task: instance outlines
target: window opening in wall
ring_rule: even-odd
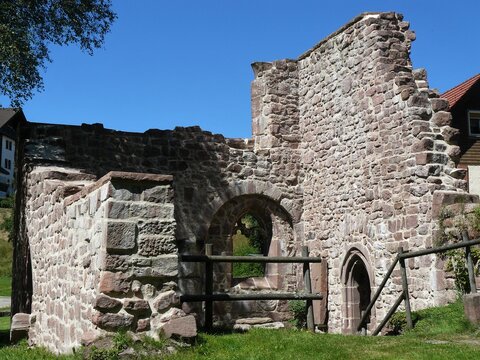
[[[480,137],[480,111],[469,111],[468,115],[469,119],[469,133],[471,136]]]
[[[235,225],[232,237],[233,256],[263,256],[267,254],[269,242],[267,238],[267,232],[264,228],[259,220],[255,216],[250,213],[247,213],[238,219]],[[265,265],[257,263],[233,263],[232,268],[232,274],[233,278],[238,278],[261,277],[265,276]]]
[[[12,141],[8,140],[6,140],[5,144],[5,148],[8,150],[12,150],[12,143],[13,145]]]
[[[7,169],[11,169],[11,160],[7,159],[3,159],[5,160],[4,163],[4,167]]]

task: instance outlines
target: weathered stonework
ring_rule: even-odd
[[[475,202],[479,199],[465,193],[464,173],[454,167],[459,148],[454,143],[456,130],[451,127],[447,103],[428,88],[425,70],[413,71],[409,57],[410,45],[415,36],[402,16],[394,13],[362,14],[297,59],[253,64],[255,78],[252,83],[252,139],[226,139],[195,127],[130,133],[108,130],[99,125],[68,126],[28,123],[21,130],[18,153],[16,254],[31,254],[31,277],[28,262],[16,261],[13,312],[31,312],[30,341],[59,352],[68,352],[84,339],[122,328],[157,335],[193,336],[195,320],[204,321],[200,303],[179,303],[179,294],[197,294],[203,292],[203,265],[178,262],[178,254],[203,253],[205,242],[214,244],[214,254],[232,253],[232,233],[235,222],[246,212],[252,212],[264,225],[270,238],[266,255],[299,256],[301,245],[308,245],[312,256],[323,256],[326,265],[312,268],[314,290],[328,293],[325,301],[315,303],[316,323],[333,332],[352,332],[365,297],[378,286],[401,245],[406,250],[431,247],[441,206],[459,201]],[[302,266],[295,264],[269,264],[265,276],[234,283],[229,265],[218,264],[214,273],[216,291],[293,291],[302,289]],[[452,290],[435,255],[409,260],[411,302],[414,309],[440,304],[452,298]],[[271,319],[267,324],[286,320],[290,315],[285,301],[215,303],[215,321],[223,324],[245,326],[239,318]],[[395,272],[371,316],[369,328],[377,325],[401,291],[400,273]],[[369,291],[355,294],[358,283]]]

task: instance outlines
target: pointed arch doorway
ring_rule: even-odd
[[[356,333],[358,325],[361,319],[363,314],[371,300],[371,281],[372,277],[370,271],[370,267],[365,257],[359,249],[353,248],[348,253],[342,269],[343,295],[343,322],[342,331],[345,333]]]

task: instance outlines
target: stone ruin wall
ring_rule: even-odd
[[[352,248],[359,250],[366,258],[373,288],[381,282],[399,247],[409,250],[432,247],[436,224],[434,216],[434,196],[441,196],[442,191],[464,192],[466,185],[452,160],[459,154],[459,148],[451,143],[450,113],[446,112],[449,104],[428,88],[424,72],[413,71],[409,56],[411,42],[416,37],[401,15],[391,14],[365,15],[299,58],[299,92],[300,126],[303,139],[302,146],[303,221],[305,228],[305,243],[329,259],[329,300],[330,328],[347,330],[353,326],[348,319],[344,289],[346,261]],[[441,304],[454,296],[453,292],[445,292],[444,271],[437,263],[435,255],[408,260],[408,271],[413,309]],[[398,271],[393,273],[392,284],[385,289],[373,314],[372,325],[382,319],[401,291],[401,279]]]
[[[100,335],[106,330],[132,329],[141,332],[149,332],[153,337],[162,328],[167,330],[178,322],[188,323],[195,328],[195,318],[186,316],[180,311],[177,294],[178,266],[173,210],[171,180],[170,176],[123,173],[111,173],[92,184],[92,176],[70,169],[54,167],[36,167],[28,176],[29,195],[36,200],[29,202],[27,211],[30,221],[28,232],[32,261],[33,289],[29,339],[31,343],[46,346],[56,352],[67,352],[81,343]]]
[[[225,206],[233,212],[230,221],[235,221],[247,210],[263,201],[279,208],[283,216],[272,215],[275,248],[278,255],[295,255],[291,213],[299,219],[296,193],[286,186],[281,170],[273,177],[268,151],[256,154],[248,142],[210,134],[194,127],[172,131],[151,130],[143,134],[126,133],[107,130],[98,125],[78,127],[28,123],[23,130],[25,159],[20,189],[23,214],[24,242],[30,245],[32,263],[31,342],[64,352],[106,330],[130,329],[155,334],[174,308],[179,308],[178,295],[182,293],[197,294],[203,290],[203,267],[199,264],[178,263],[177,253],[203,253],[204,242],[215,242],[209,225],[223,216]],[[145,213],[157,205],[146,204],[143,197],[134,207],[138,211],[128,223],[139,232],[132,249],[109,249],[108,244],[117,237],[108,232],[108,224],[120,221],[111,219],[133,210],[122,206],[129,196],[137,202],[142,193],[142,184],[120,179],[103,184],[104,180],[95,180],[112,169],[123,174],[140,173],[147,177],[168,174],[173,177],[169,211],[174,209],[175,226],[166,228],[175,232],[175,242],[171,237],[166,244],[158,234],[167,231],[161,226],[150,226],[149,245],[142,248]],[[215,308],[222,321],[234,321],[235,317],[248,315],[245,310],[283,320],[288,317],[285,302],[263,303],[259,302]],[[296,289],[296,266],[283,270],[281,287],[268,287],[269,291],[282,288]],[[223,277],[224,269],[218,269],[216,275],[220,288],[229,289],[230,279]],[[184,311],[196,313],[202,322],[201,306],[194,304],[183,304]],[[266,290],[265,286],[250,284],[235,291]],[[102,286],[106,276],[115,290],[105,290]],[[216,254],[229,249],[217,241]],[[164,244],[173,257],[165,263]],[[135,270],[141,263],[149,264],[141,273]],[[25,275],[25,269],[19,266],[17,280]],[[175,297],[158,300],[173,291]],[[92,201],[99,208],[90,214]],[[41,332],[46,328],[56,329],[49,333]],[[271,270],[278,279],[278,269]],[[223,233],[224,239],[232,234]],[[123,186],[117,190],[117,182]],[[22,305],[14,304],[17,309]]]
[[[39,198],[55,180],[47,178],[35,192],[31,181],[52,166],[60,166],[97,179],[111,171],[172,175],[176,248],[171,253],[202,253],[205,242],[215,241],[216,234],[228,241],[228,231],[212,224],[231,221],[243,211],[259,206],[271,207],[273,228],[277,230],[273,242],[278,250],[275,254],[292,256],[299,253],[300,245],[308,244],[314,256],[326,257],[328,264],[328,328],[337,333],[352,326],[346,316],[343,269],[351,249],[359,249],[366,259],[373,290],[380,282],[400,245],[406,250],[431,247],[436,225],[434,220],[444,202],[451,203],[465,196],[461,170],[456,170],[453,161],[458,154],[446,101],[429,89],[424,71],[412,71],[409,53],[414,34],[399,14],[363,14],[297,59],[253,64],[255,78],[252,84],[252,140],[229,139],[203,131],[196,127],[168,131],[152,130],[139,134],[110,131],[98,125],[66,126],[29,123],[23,130],[25,159],[23,175],[19,182],[23,212],[23,242],[32,244],[33,273],[39,270],[35,254],[40,238],[30,232],[34,223],[55,227],[57,221],[68,219],[67,199],[48,198],[45,206],[63,208],[66,214],[59,218],[39,216]],[[408,260],[413,309],[439,304],[451,298],[441,265],[434,256]],[[178,264],[178,289],[184,293],[200,293],[202,286],[202,268],[198,265]],[[389,285],[372,317],[372,325],[384,315],[401,290],[399,274],[394,273],[393,283]],[[299,268],[294,266],[273,271],[283,281],[282,286],[292,291],[300,277]],[[118,277],[125,272],[122,258],[137,258],[139,246],[131,253],[107,255],[116,259]],[[76,230],[49,230],[48,239],[69,239]],[[267,314],[282,319],[287,307],[279,303],[267,307]],[[40,309],[43,284],[34,284],[33,309]],[[217,272],[218,288],[228,288],[228,269],[222,268]],[[80,301],[86,314],[92,314],[93,291],[98,298],[100,291],[91,289],[90,302]],[[202,313],[197,304],[184,305],[184,311]],[[55,340],[39,338],[39,343],[53,347],[60,337]],[[68,309],[62,309],[64,324],[70,324]],[[78,336],[70,334],[71,345],[78,345]],[[216,311],[224,314],[236,309],[227,307]],[[95,196],[93,191],[75,202]],[[214,250],[217,254],[230,248],[225,246]],[[124,302],[123,309],[118,311],[128,317]],[[71,242],[72,252],[80,244]],[[131,282],[128,295],[134,295]],[[132,324],[140,317],[134,314]],[[70,219],[71,227],[78,220]],[[34,273],[33,280],[42,278]]]
[[[435,220],[441,205],[457,201],[478,201],[475,197],[460,195],[465,193],[464,173],[454,167],[459,151],[454,140],[457,131],[449,126],[451,117],[447,111],[448,103],[428,87],[425,70],[413,71],[409,55],[411,43],[416,37],[400,14],[363,14],[296,59],[253,64],[256,77],[252,84],[252,103],[253,131],[256,149],[289,147],[293,162],[289,163],[302,187],[303,208],[301,221],[297,224],[301,240],[317,255],[326,257],[329,263],[328,306],[330,331],[351,330],[352,324],[346,313],[345,275],[346,263],[350,252],[359,250],[367,260],[372,288],[379,284],[401,245],[406,250],[432,247],[437,225]],[[433,255],[408,261],[413,309],[441,304],[454,298],[452,283],[446,280],[442,260]],[[380,298],[371,320],[373,325],[386,314],[401,290],[399,271],[393,273],[393,282]]]

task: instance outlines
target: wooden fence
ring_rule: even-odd
[[[205,294],[185,294],[180,297],[180,302],[188,302],[205,301],[205,328],[207,331],[212,329],[213,323],[213,301],[220,301],[261,300],[306,300],[307,326],[309,330],[314,331],[313,300],[320,300],[324,298],[324,294],[313,294],[312,291],[309,263],[320,263],[322,259],[308,256],[308,247],[302,246],[302,257],[296,257],[238,256],[212,255],[213,251],[212,244],[206,244],[205,249],[205,255],[180,255],[180,261],[185,262],[201,262],[205,263]],[[241,294],[219,293],[213,293],[213,263],[303,263],[303,275],[305,290],[303,293],[249,293]]]
[[[378,288],[363,315],[357,328],[357,331],[363,331],[366,327],[367,320],[375,303],[380,295],[397,264],[399,262],[402,281],[402,292],[399,296],[394,304],[385,317],[373,332],[372,335],[374,336],[378,335],[394,313],[403,300],[405,304],[407,327],[409,329],[413,328],[409,295],[407,275],[405,259],[412,258],[436,253],[440,253],[461,248],[465,248],[466,267],[468,271],[470,288],[472,293],[477,293],[474,270],[470,247],[476,245],[480,245],[480,239],[472,240],[469,241],[467,233],[464,232],[462,242],[435,248],[426,249],[412,252],[405,252],[401,246],[395,259],[388,270],[382,282]]]

